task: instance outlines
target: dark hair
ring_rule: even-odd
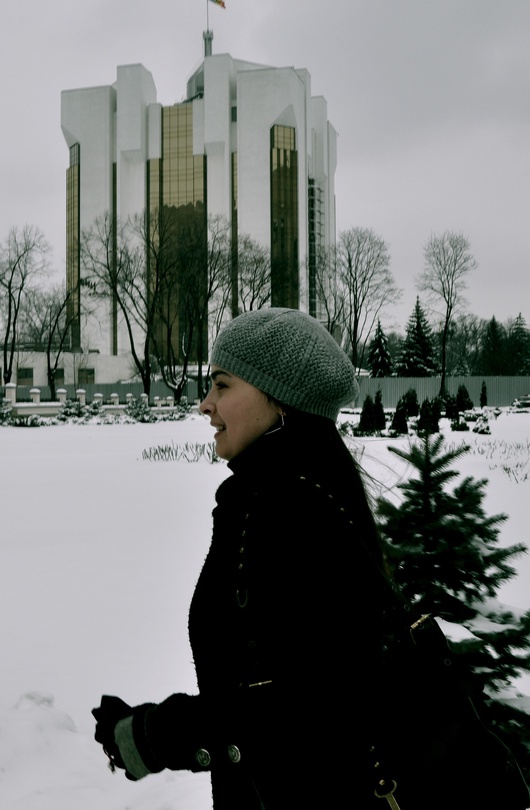
[[[353,518],[356,525],[362,532],[363,541],[380,564],[381,558],[381,544],[373,512],[373,506],[366,487],[364,474],[339,432],[336,423],[330,419],[296,410],[280,403],[275,404],[285,412],[283,433],[284,447],[298,460],[309,476],[323,485],[329,484],[330,490],[337,497],[341,499],[341,504]]]

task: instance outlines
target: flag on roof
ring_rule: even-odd
[[[224,0],[211,0],[211,2],[213,2],[221,7],[226,9],[226,6]]]

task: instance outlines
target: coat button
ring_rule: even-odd
[[[229,745],[227,750],[230,761],[234,763],[238,763],[241,759],[241,753],[238,747],[234,745]]]
[[[201,748],[196,751],[195,755],[195,759],[199,766],[205,768],[209,766],[211,762],[211,757],[209,753],[206,749]]]

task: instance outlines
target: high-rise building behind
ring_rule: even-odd
[[[173,223],[176,234],[193,220],[197,225],[217,217],[228,223],[234,247],[242,234],[267,249],[270,259],[271,305],[299,308],[319,317],[315,278],[318,251],[335,243],[334,175],[336,166],[336,133],[327,119],[326,99],[312,96],[310,74],[304,69],[266,66],[211,53],[211,32],[205,32],[205,58],[188,80],[185,101],[167,107],[159,104],[152,76],[141,64],[119,66],[114,85],[62,91],[61,127],[71,155],[67,172],[66,243],[68,289],[75,292],[70,303],[74,317],[73,347],[109,354],[125,354],[131,349],[128,336],[113,296],[95,306],[84,306],[85,287],[78,283],[83,273],[80,253],[82,233],[106,216],[114,223],[139,215],[148,218],[162,213]],[[237,271],[233,277],[232,315],[237,305]],[[237,250],[232,251],[237,268]]]

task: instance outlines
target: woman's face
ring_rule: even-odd
[[[212,366],[211,376],[212,384],[210,390],[200,406],[201,413],[209,416],[211,425],[217,429],[214,437],[218,456],[230,461],[264,433],[271,429],[279,419],[279,410],[262,391],[238,377],[217,366]]]

